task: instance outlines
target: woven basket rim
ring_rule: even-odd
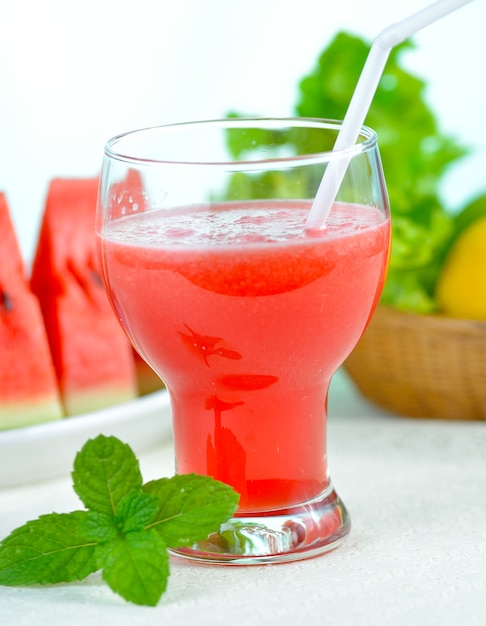
[[[475,320],[459,318],[454,318],[439,314],[421,314],[403,310],[380,304],[375,313],[375,316],[386,317],[388,323],[404,327],[415,327],[419,326],[424,330],[434,332],[445,332],[469,334],[486,334],[486,321]]]
[[[343,365],[364,397],[392,412],[411,417],[433,417],[451,419],[477,419],[486,420],[486,322],[451,318],[440,315],[421,315],[380,305],[362,338]]]

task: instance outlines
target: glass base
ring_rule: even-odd
[[[221,526],[219,532],[211,535],[205,540],[190,547],[185,547],[169,550],[172,554],[183,558],[212,564],[251,565],[288,562],[310,558],[334,549],[344,540],[350,529],[350,519],[346,509],[331,485],[327,490],[315,498],[299,505],[284,509],[241,515],[233,518]]]

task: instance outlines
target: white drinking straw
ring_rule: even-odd
[[[377,36],[373,43],[352,97],[335,144],[333,150],[344,150],[353,146],[357,140],[380,80],[391,49],[421,29],[473,0],[438,0],[437,2],[386,28]],[[320,185],[306,222],[305,230],[324,228],[330,211],[348,166],[350,158],[341,158],[330,161]]]

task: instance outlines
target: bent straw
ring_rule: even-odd
[[[333,151],[344,150],[353,146],[357,140],[392,48],[426,26],[468,3],[473,0],[440,0],[415,13],[401,21],[386,28],[377,36],[373,43],[352,97],[334,146]],[[305,230],[324,228],[331,208],[343,179],[351,157],[344,157],[339,159],[331,160],[325,172],[307,219]]]

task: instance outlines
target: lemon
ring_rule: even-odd
[[[482,217],[486,217],[486,194],[483,194],[477,197],[462,209],[454,218],[456,238],[471,224]]]
[[[472,222],[459,236],[454,243],[446,259],[437,283],[436,297],[439,308],[445,314],[451,317],[458,318],[481,320],[486,320],[486,217],[481,217]]]

